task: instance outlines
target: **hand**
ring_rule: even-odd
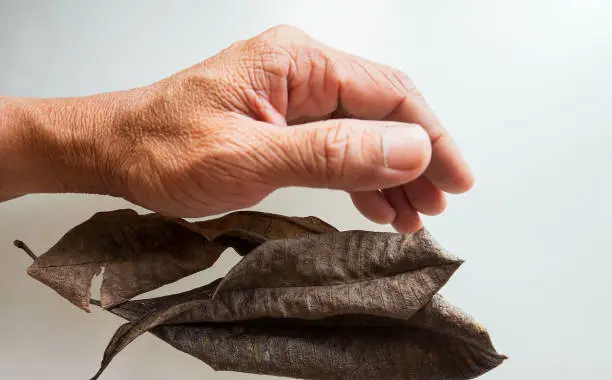
[[[200,217],[252,206],[278,188],[293,186],[339,189],[349,192],[355,205],[363,215],[377,223],[391,223],[398,231],[411,232],[421,227],[419,213],[433,215],[442,212],[446,206],[443,192],[457,193],[467,191],[472,185],[472,175],[453,142],[410,79],[401,72],[325,46],[294,27],[279,26],[249,40],[235,43],[217,55],[148,87],[76,100],[64,100],[62,106],[73,131],[45,148],[46,156],[60,157],[63,167],[78,168],[62,176],[62,191],[95,192],[119,196],[157,212],[178,217]],[[38,117],[47,120],[48,109]],[[55,102],[44,107],[59,107]]]

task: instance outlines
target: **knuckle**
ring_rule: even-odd
[[[256,68],[262,70],[262,72],[275,78],[285,78],[293,72],[309,72],[309,68],[315,65],[320,66],[329,65],[330,60],[327,55],[328,51],[325,47],[310,37],[307,33],[296,27],[288,25],[278,25],[251,39],[248,43],[249,54],[252,61]]]
[[[261,72],[275,76],[282,77],[286,76],[297,52],[295,42],[286,36],[281,38],[276,35],[279,34],[268,31],[252,39],[248,43],[248,53],[242,57],[242,64],[248,66],[252,70],[261,70]]]
[[[299,28],[292,25],[286,24],[279,24],[265,31],[261,36],[272,40],[278,41],[282,41],[307,38],[308,36],[304,31]]]
[[[287,76],[289,71],[289,68],[293,59],[292,56],[288,50],[277,46],[267,44],[265,41],[259,44],[254,46],[254,56],[250,58],[251,62],[250,64],[252,72],[262,73],[267,76],[269,75],[275,78],[283,78]]]
[[[246,41],[244,40],[238,40],[234,42],[226,49],[231,50],[239,50],[243,48],[246,43]]]
[[[252,46],[259,50],[268,51],[272,50],[277,53],[285,53],[294,51],[297,47],[310,45],[311,39],[309,35],[299,28],[289,25],[284,24],[275,26],[269,29],[250,40]]]

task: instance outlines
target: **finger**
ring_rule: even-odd
[[[428,179],[439,188],[450,193],[462,193],[470,189],[473,185],[474,179],[469,166],[452,138],[429,106],[420,92],[410,84],[410,80],[406,78],[401,81],[406,83],[406,99],[385,119],[390,120],[420,124],[428,133],[432,142],[432,160],[425,174]],[[395,75],[404,75],[400,73]]]
[[[396,211],[389,203],[380,191],[363,191],[361,192],[354,192],[350,193],[352,201],[355,206],[365,217],[374,222],[380,224],[388,224],[393,222],[396,217]]]
[[[406,75],[394,69],[347,55],[348,64],[337,65],[340,84],[339,104],[340,112],[350,114],[362,119],[381,119],[419,124],[427,131],[432,142],[432,160],[430,166],[425,174],[433,184],[445,191],[453,193],[460,193],[468,190],[473,185],[473,176],[467,163],[456,145],[435,114],[426,102],[424,98]]]
[[[401,186],[383,190],[385,196],[396,212],[396,217],[392,224],[392,225],[398,232],[407,233],[411,233],[419,230],[422,226],[422,224],[419,216],[410,203],[407,198],[404,190]]]
[[[422,214],[429,215],[438,215],[444,211],[446,207],[446,200],[443,192],[432,184],[428,179],[422,176],[415,180],[404,185],[404,190],[409,201],[416,210]]]
[[[279,187],[300,186],[337,189],[349,191],[371,191],[400,185],[413,180],[422,174],[430,161],[430,143],[427,135],[419,126],[400,123],[353,120],[329,120],[292,127],[277,127],[262,123],[257,123],[246,130],[261,134],[253,154],[266,164],[258,169],[267,180]]]

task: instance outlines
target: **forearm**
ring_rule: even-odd
[[[126,97],[130,96],[129,91],[77,98],[43,99],[0,97],[0,201],[34,193],[65,193],[69,192],[111,194],[115,192],[113,179],[117,176],[113,167],[119,153],[115,150],[113,136],[119,124],[124,122],[130,102]]]

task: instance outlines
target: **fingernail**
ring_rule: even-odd
[[[387,128],[383,135],[383,146],[385,157],[385,167],[397,170],[412,170],[420,168],[426,165],[430,158],[431,152],[430,140],[428,135],[420,126],[395,126]]]

